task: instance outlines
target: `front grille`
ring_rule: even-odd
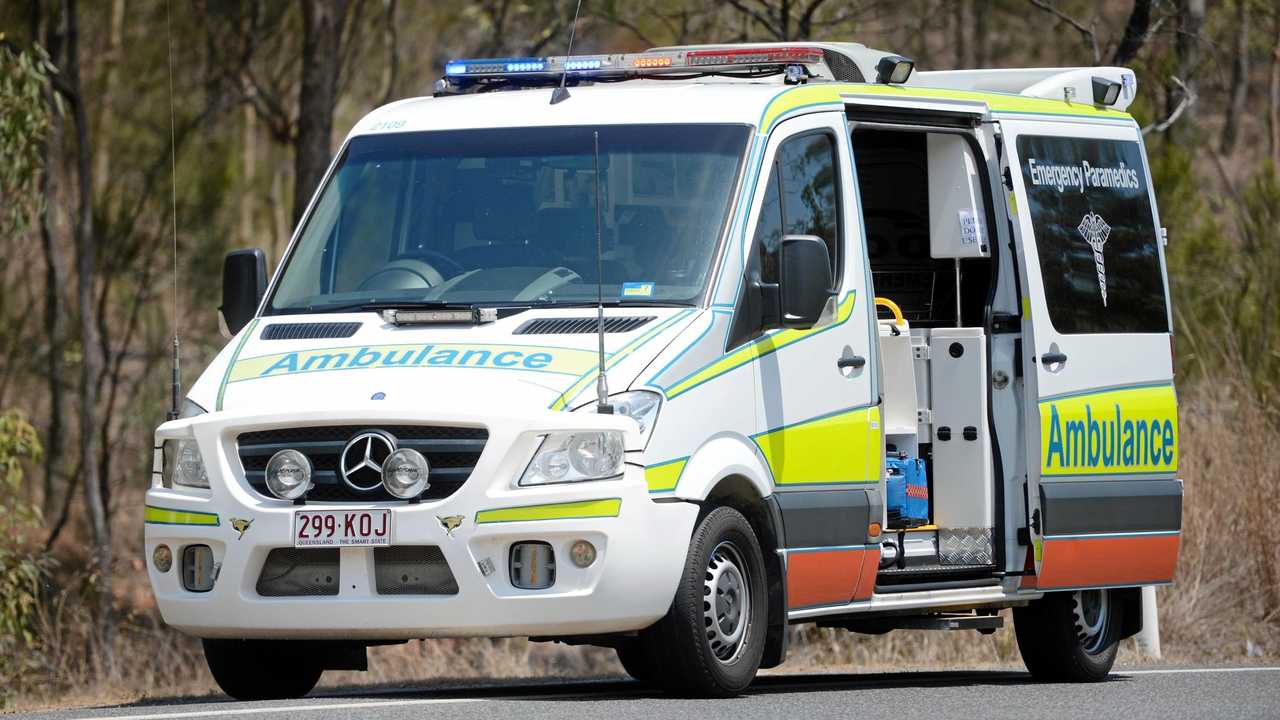
[[[439,547],[435,546],[392,546],[374,548],[375,582],[377,593],[385,595],[454,595],[458,593],[458,585]]]
[[[266,597],[333,596],[339,594],[339,548],[276,548],[269,553],[256,585],[258,595]]]
[[[367,493],[356,492],[339,477],[341,455],[349,440],[362,432],[378,430],[394,436],[398,448],[411,448],[423,454],[430,464],[430,487],[422,496],[426,501],[446,498],[458,490],[471,474],[487,442],[488,432],[482,428],[426,426],[324,426],[291,428],[241,433],[237,439],[238,451],[246,479],[255,490],[266,497],[272,497],[265,484],[265,469],[270,457],[280,450],[291,448],[306,454],[313,467],[313,488],[307,496],[309,501],[347,502],[386,501],[397,500],[380,486]]]

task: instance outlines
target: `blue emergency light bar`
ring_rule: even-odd
[[[823,61],[822,49],[806,46],[780,46],[763,48],[753,47],[743,48],[727,47],[682,51],[661,51],[638,53],[567,56],[488,58],[452,60],[445,65],[445,76],[455,82],[547,77],[558,77],[565,74],[581,78],[593,76],[636,76],[664,73],[706,73],[722,71],[782,68],[788,65],[814,64]]]

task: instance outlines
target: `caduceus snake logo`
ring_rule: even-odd
[[[1107,289],[1103,249],[1112,227],[1098,214],[1091,212],[1085,215],[1078,227],[1078,231],[1093,250],[1101,296],[1104,307],[1107,307]]]

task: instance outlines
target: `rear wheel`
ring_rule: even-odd
[[[1034,677],[1041,680],[1065,682],[1096,682],[1106,678],[1115,662],[1119,644],[1123,605],[1112,590],[1083,590],[1074,592],[1051,593],[1027,606],[1013,610],[1016,637],[1025,665]]]
[[[237,700],[293,699],[301,697],[312,691],[324,670],[317,654],[306,650],[302,643],[284,641],[205,639],[203,643],[206,661],[215,680],[224,693]]]
[[[758,541],[747,519],[731,508],[717,508],[705,516],[693,533],[684,572],[668,615],[638,637],[638,646],[647,664],[641,672],[653,668],[652,680],[667,689],[708,696],[728,696],[744,690],[754,678],[763,654],[767,616],[765,569]]]

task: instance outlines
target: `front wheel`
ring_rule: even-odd
[[[1013,611],[1016,638],[1024,663],[1032,676],[1039,680],[1066,682],[1096,682],[1106,678],[1114,664],[1118,651],[1123,605],[1112,590],[1083,590],[1074,592],[1049,593],[1040,599]]]
[[[735,509],[720,507],[705,515],[693,533],[684,571],[668,614],[637,639],[657,676],[652,679],[667,689],[707,696],[729,696],[744,690],[755,677],[763,654],[767,616],[765,569],[758,540],[748,521]]]
[[[323,666],[314,652],[307,652],[303,643],[277,640],[242,640],[204,639],[203,644],[206,661],[215,680],[224,693],[237,700],[295,699],[306,695],[315,687],[323,671]]]

